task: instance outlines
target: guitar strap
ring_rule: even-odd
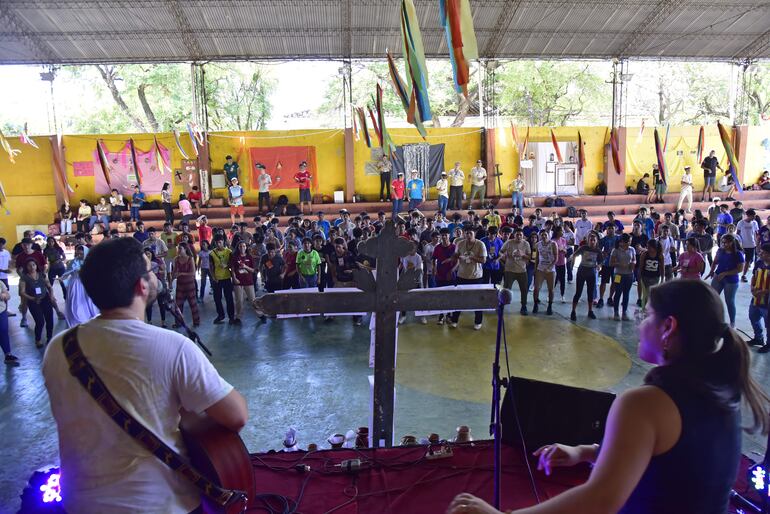
[[[167,445],[151,431],[146,428],[122,407],[112,395],[83,354],[77,338],[77,325],[63,335],[63,349],[69,365],[69,371],[83,386],[107,415],[126,433],[171,469],[179,473],[196,486],[199,491],[218,506],[226,507],[242,501],[244,511],[247,499],[244,492],[224,489],[207,478],[196,469],[189,461]]]

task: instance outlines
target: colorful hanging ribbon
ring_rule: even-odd
[[[368,148],[372,148],[370,136],[368,130],[366,119],[366,115],[363,108],[357,107],[355,109],[359,119],[361,132],[363,133],[364,139]]]
[[[10,162],[15,165],[15,159],[21,152],[21,150],[15,149],[11,147],[10,143],[3,134],[0,129],[0,145],[7,154],[8,154]]]
[[[157,139],[157,134],[154,137],[154,149],[157,166],[157,168],[160,174],[171,173],[170,163],[167,164],[164,157]],[[183,157],[186,159],[186,155],[182,152]]]
[[[622,166],[621,161],[619,156],[619,152],[617,138],[617,133],[615,128],[613,128],[610,133],[610,140],[611,150],[613,161],[614,166],[617,174],[622,174]]]
[[[382,102],[383,90],[379,83],[376,85],[376,98],[375,105],[377,112],[381,146],[384,154],[389,157],[391,156],[391,152],[395,150],[395,146],[386,128],[385,121],[385,114]]]
[[[667,175],[664,156],[663,153],[659,135],[657,128],[654,128],[654,139],[656,156],[660,178],[663,183],[667,183]]]
[[[705,131],[704,126],[700,125],[699,134],[697,146],[697,150],[696,159],[699,165],[703,160],[703,152],[705,144]]]
[[[551,138],[558,164],[559,163],[564,163],[563,159],[559,146],[557,139],[553,130],[553,129],[550,130],[551,134]]]
[[[738,161],[734,152],[733,146],[731,142],[731,136],[720,122],[717,122],[719,132],[727,157],[730,166],[729,170],[731,174],[737,190],[743,194],[743,190],[737,175],[738,169]]]
[[[474,59],[478,59],[478,50],[470,7],[469,0],[439,0],[440,16],[440,21],[445,30],[456,91],[463,94],[467,99],[468,93],[467,87],[469,80],[469,62]]]
[[[0,203],[5,210],[6,215],[10,215],[11,213],[8,207],[8,201],[7,196],[5,192],[4,185],[3,187],[2,182],[0,182]]]
[[[196,158],[199,156],[198,145],[198,141],[197,139],[191,123],[188,123],[187,125],[189,137],[190,137],[193,148],[194,153]]]
[[[173,132],[176,144],[181,156],[184,160],[189,160],[189,158],[183,148],[180,140],[180,136],[179,131],[175,130]]]
[[[109,163],[106,154],[103,147],[103,143],[101,140],[97,140],[96,144],[97,148],[97,153],[99,162],[105,181],[110,189],[112,189]]]
[[[667,124],[666,128],[665,139],[663,143],[663,146],[662,151],[665,153],[667,151],[667,147],[669,140],[670,128],[670,124]]]
[[[356,109],[357,108],[353,107],[352,112],[352,116],[351,116],[353,127],[353,132],[355,140],[356,141],[360,141],[360,133],[359,126],[357,120],[357,114]]]
[[[406,81],[406,87],[402,88],[406,94],[404,98],[408,100],[405,104],[408,122],[415,125],[424,139],[427,135],[423,126],[423,122],[432,120],[432,115],[428,92],[429,83],[427,67],[425,59],[423,43],[419,23],[419,17],[412,0],[402,0],[401,7],[401,24],[402,46],[405,67]],[[393,65],[391,76],[398,74]]]
[[[645,121],[643,118],[641,124],[637,137],[636,142],[637,145],[641,143],[643,139],[643,135],[645,127]]]
[[[515,126],[511,120],[511,132],[512,138],[516,151],[520,153],[519,143],[517,130]]]
[[[407,121],[415,126],[424,140],[427,134],[421,118],[420,112],[415,107],[415,93],[413,88],[411,94],[407,91],[407,87],[404,83],[397,69],[392,56],[389,51],[386,53],[391,81],[397,96],[401,101],[403,107],[407,115]]]
[[[530,133],[530,127],[527,127],[527,131],[520,155],[522,159],[526,159],[527,157],[528,148]]]
[[[372,107],[368,105],[367,108],[369,115],[373,125],[373,128],[378,139],[380,145],[381,147],[383,142],[382,138],[382,134],[379,126],[378,119],[372,110]],[[372,97],[372,102],[376,107],[376,101],[374,97]]]
[[[25,123],[24,128],[22,132],[19,136],[20,141],[22,144],[26,144],[31,146],[39,150],[39,147],[32,138],[29,137],[27,123]]]
[[[579,176],[583,176],[583,172],[586,162],[584,145],[580,131],[578,131],[578,168]]]
[[[130,137],[129,142],[130,155],[131,154],[132,165],[136,179],[137,185],[142,186],[142,178],[140,170],[138,164],[137,156],[134,141]]]

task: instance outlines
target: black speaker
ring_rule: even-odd
[[[603,437],[608,413],[611,405],[615,398],[615,394],[521,378],[512,378],[504,397],[501,409],[502,435],[503,442],[512,445],[518,444],[520,440],[516,419],[517,414],[525,443],[530,452],[546,444],[557,443],[572,445],[600,443]]]

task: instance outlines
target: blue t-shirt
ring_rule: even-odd
[[[133,193],[132,198],[132,206],[137,208],[142,206],[144,202],[145,198],[145,194],[142,192],[138,192],[140,193]]]
[[[496,260],[503,245],[503,241],[500,237],[496,237],[492,240],[488,237],[484,237],[480,240],[485,246],[487,250],[487,259],[483,266],[484,269],[495,270],[500,269],[500,263]]]
[[[717,225],[718,223],[717,234],[722,235],[726,233],[727,231],[726,225],[733,223],[733,217],[728,213],[722,213],[717,216]],[[726,226],[720,226],[724,224]]]
[[[600,240],[599,245],[603,252],[605,256],[603,263],[604,266],[609,266],[610,258],[613,249],[617,248],[617,243],[619,239],[619,235],[614,235],[612,236],[606,236]]]
[[[740,251],[729,253],[719,248],[715,257],[716,265],[715,273],[717,274],[734,269],[745,262],[745,258],[743,252]],[[737,272],[736,274],[728,275],[722,280],[725,283],[737,283],[739,280]]]
[[[235,206],[239,206],[243,205],[243,188],[239,185],[234,186],[229,186],[229,193],[231,205]]]
[[[329,231],[331,226],[329,222],[325,220],[322,220],[317,222],[317,226],[323,233],[325,239],[328,238]]]
[[[409,191],[409,198],[415,200],[422,200],[423,196],[424,182],[422,179],[411,179],[407,184],[407,188]]]
[[[616,234],[621,233],[624,231],[624,226],[619,220],[615,219],[612,223],[608,220],[603,223],[603,229],[606,230],[608,226],[613,225],[614,225],[616,230]]]
[[[531,234],[539,232],[537,226],[533,225],[528,225],[522,228],[523,232],[524,238],[528,241]]]

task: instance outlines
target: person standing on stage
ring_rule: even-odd
[[[471,188],[469,203],[469,209],[472,209],[473,205],[473,200],[477,195],[480,199],[481,207],[484,204],[486,187],[487,173],[486,169],[482,165],[482,161],[478,160],[475,167],[472,168],[470,172]]]
[[[680,194],[677,206],[677,211],[681,210],[684,200],[687,199],[687,206],[686,213],[691,213],[692,203],[692,194],[693,188],[691,170],[690,166],[684,166],[684,173],[681,178],[680,183]]]
[[[667,189],[667,184],[665,182],[657,164],[653,164],[653,168],[652,172],[653,176],[653,182],[655,193],[654,203],[664,203],[664,195]],[[649,196],[647,203],[653,203]]]
[[[388,156],[383,154],[378,165],[378,169],[380,176],[380,186],[379,201],[382,202],[387,201],[391,196],[391,179],[392,165]],[[385,195],[382,194],[386,191]]]
[[[233,178],[239,179],[239,171],[240,171],[238,163],[234,161],[231,155],[226,155],[226,162],[223,167],[227,183],[230,184]]]
[[[424,181],[419,176],[419,171],[415,169],[411,171],[411,181],[410,179],[407,185],[407,189],[409,190],[409,202],[408,206],[410,211],[417,209],[422,202],[425,201],[425,192]]]
[[[268,212],[271,210],[271,203],[269,190],[273,183],[271,177],[267,172],[265,166],[258,162],[255,166],[259,173],[257,180],[258,184],[258,201],[259,213],[263,212],[263,204],[266,203]]]
[[[243,188],[239,185],[237,177],[233,177],[230,181],[230,185],[228,189],[228,197],[230,208],[231,223],[235,226],[235,216],[238,215],[240,219],[240,223],[244,223],[244,213],[245,211],[243,203],[243,199],[244,193]]]
[[[518,208],[518,214],[523,216],[524,210],[524,191],[526,186],[520,172],[516,179],[514,179],[508,188],[508,191],[512,193],[512,208]]]
[[[707,194],[708,194],[708,200],[712,201],[712,194],[714,190],[716,177],[716,168],[723,172],[724,171],[719,164],[718,160],[715,156],[715,152],[713,149],[700,165],[703,170],[704,178],[704,188],[701,201],[704,201]]]
[[[395,219],[403,208],[403,202],[406,188],[406,184],[404,180],[404,176],[403,172],[397,172],[397,178],[391,183],[392,189],[391,197],[393,205],[392,215],[392,219]]]
[[[448,172],[450,188],[448,206],[449,210],[458,210],[462,209],[463,184],[465,177],[464,173],[460,168],[460,161],[454,163],[454,168]]]
[[[310,188],[311,175],[307,169],[307,162],[302,161],[299,166],[299,171],[294,176],[294,180],[298,184],[299,192],[300,213],[305,214],[304,207],[306,203],[308,207],[308,213],[310,213],[312,206],[312,198]]]
[[[130,221],[137,222],[141,220],[140,214],[140,210],[143,205],[145,201],[146,195],[141,191],[140,187],[137,183],[133,188],[134,190],[132,197],[130,207]]]
[[[443,171],[441,173],[441,178],[437,181],[436,186],[438,197],[438,210],[442,215],[446,216],[446,212],[448,204],[449,188],[449,184],[447,178],[447,173]]]

